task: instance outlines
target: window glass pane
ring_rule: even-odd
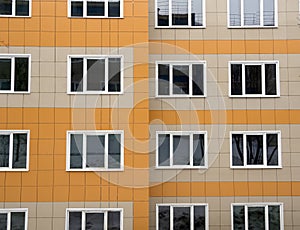
[[[193,90],[193,95],[204,95],[204,86],[203,65],[201,64],[193,64],[192,67],[192,74],[193,86],[192,84]]]
[[[95,230],[104,230],[104,214],[102,213],[86,213],[86,218],[85,229],[88,230],[88,229]]]
[[[265,64],[265,89],[266,95],[275,95],[277,94],[276,79],[276,64]]]
[[[87,152],[86,167],[104,167],[104,157],[105,147],[104,149],[105,141],[105,137],[104,135],[100,135],[98,136],[87,136]]]
[[[10,136],[8,135],[0,135],[0,167],[8,167],[9,165],[9,148]]]
[[[263,136],[261,135],[248,135],[246,136],[247,142],[247,164],[250,165],[262,165],[263,163]]]
[[[161,95],[167,95],[171,94],[169,92],[169,65],[163,64],[159,64],[158,67],[158,94]]]
[[[263,5],[264,13],[263,11],[264,17],[264,26],[274,26],[275,24],[275,5],[274,0],[263,0]]]
[[[71,58],[71,91],[74,92],[82,92],[83,90],[83,58]]]
[[[158,226],[159,224],[159,230],[170,230],[170,207],[168,206],[159,206],[158,211],[159,212],[158,215],[159,221]]]
[[[205,230],[206,225],[205,216],[205,208],[206,210],[205,206],[194,206],[194,230]]]
[[[278,135],[276,134],[267,134],[267,165],[278,165]]]
[[[71,142],[70,151],[70,168],[73,169],[78,168],[82,168],[82,162],[83,144],[83,135],[81,134],[71,134],[70,137]]]
[[[202,4],[202,0],[192,0],[191,5],[191,18],[192,26],[202,26],[203,24],[203,15],[202,13],[203,9]]]
[[[272,230],[280,230],[281,225],[280,222],[280,206],[278,205],[270,205],[268,206],[269,220],[269,229]]]
[[[230,0],[230,26],[241,26],[241,0]]]
[[[170,135],[168,134],[159,134],[158,137],[159,140],[158,141],[159,146],[158,149],[158,165],[161,166],[169,166],[170,164]]]
[[[7,228],[7,214],[5,213],[0,213],[0,229],[6,230]]]
[[[173,67],[173,94],[189,94],[189,66],[175,65]]]
[[[121,158],[121,135],[119,134],[109,134],[108,137],[108,168],[120,168]]]
[[[27,158],[27,134],[14,134],[13,137],[13,158],[12,167],[15,168],[26,168]]]
[[[11,212],[11,230],[24,230],[25,228],[25,212]]]
[[[245,211],[244,206],[233,206],[233,220],[234,230],[244,230],[245,228]]]
[[[188,25],[188,1],[186,0],[172,0],[172,25]]]
[[[193,137],[193,166],[204,166],[204,156],[205,151],[204,146],[204,134],[194,134]]]
[[[120,0],[109,0],[108,5],[108,17],[120,17]]]
[[[244,25],[260,25],[260,0],[244,0]]]
[[[265,208],[263,207],[248,207],[248,229],[251,230],[265,230]]]
[[[77,2],[71,2],[71,16],[78,17],[83,17],[83,2],[79,2],[75,1]]]
[[[160,26],[168,26],[169,24],[169,0],[157,0],[157,21],[158,19],[157,25]]]
[[[190,229],[191,224],[190,221],[190,207],[174,207],[173,209],[173,213],[174,215],[173,220],[174,230]]]
[[[243,135],[241,134],[233,134],[232,137],[232,162],[233,166],[242,166],[244,165],[243,144]]]
[[[15,58],[15,83],[14,90],[17,91],[28,91],[28,69],[29,67],[28,58]]]
[[[189,165],[190,163],[190,147],[189,143],[190,139],[190,136],[186,136],[180,135],[182,136],[177,135],[173,135],[173,164],[176,165]]]
[[[120,212],[116,211],[109,211],[108,214],[108,230],[120,230]]]
[[[11,59],[0,59],[0,90],[10,90],[11,88]]]
[[[69,212],[69,229],[67,230],[81,230],[82,228],[81,229],[82,223],[82,213],[80,212]]]
[[[87,4],[87,16],[103,16],[105,15],[105,11],[104,8],[105,10],[104,2],[102,2],[88,1]]]
[[[261,71],[261,65],[246,65],[245,68],[246,87],[246,94],[262,94],[262,90]]]
[[[16,0],[16,15],[19,16],[29,16],[29,0]]]
[[[109,58],[108,60],[109,64],[108,77],[108,91],[111,92],[120,92],[121,90],[121,59],[119,58]]]
[[[103,59],[88,59],[87,62],[87,90],[90,91],[104,91],[105,89],[105,60]]]
[[[240,64],[231,64],[231,95],[242,95],[242,65]]]
[[[0,0],[0,15],[12,15],[12,0]]]

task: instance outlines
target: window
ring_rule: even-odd
[[[180,27],[202,28],[205,27],[205,0],[155,0],[156,6],[155,5],[156,10],[156,27],[168,28],[170,27],[174,28],[175,27],[181,28]]]
[[[187,131],[183,132],[177,131],[171,132],[157,132],[157,141],[156,166],[159,168],[207,168],[207,160],[206,137],[206,132],[200,132],[192,131],[194,132]]]
[[[84,17],[95,18],[122,18],[123,16],[123,0],[69,0],[69,13],[68,11],[69,17],[76,17],[80,18]]]
[[[189,229],[200,230],[208,230],[208,204],[157,204],[156,209],[156,230],[173,229],[183,229],[187,230]]]
[[[115,230],[123,230],[123,209],[119,208],[99,209],[81,209],[71,208],[67,209],[66,230],[73,230],[78,229],[85,230],[92,229]]]
[[[29,131],[7,131],[1,130],[0,133],[0,171],[8,171],[12,170],[17,171],[27,171],[29,163]]]
[[[0,0],[0,17],[29,17],[31,14],[31,0]]]
[[[69,56],[68,79],[68,93],[75,94],[118,94],[122,93],[123,89],[122,57],[118,56],[109,56],[111,57],[103,56]]]
[[[277,0],[228,0],[228,9],[229,13],[228,17],[229,23],[229,27],[235,28],[238,27],[275,27],[278,25],[277,12]]]
[[[118,171],[123,170],[124,163],[123,136],[123,131],[68,131],[67,138],[67,170],[74,171]]]
[[[233,97],[279,97],[280,93],[279,67],[279,61],[265,62],[258,62],[248,61],[246,62],[229,62],[229,81],[230,83],[229,88],[230,96]]]
[[[206,72],[205,74],[206,62],[192,62],[194,63],[184,62],[169,63],[163,62],[156,62],[156,77],[157,75],[156,84],[156,95],[159,97],[204,97],[206,93],[205,91],[206,85]]]
[[[30,89],[30,55],[2,55],[1,53],[0,58],[0,93],[29,93]]]
[[[243,132],[231,132],[231,167],[234,168],[281,168],[281,136],[280,131],[245,131]]]
[[[16,229],[21,230],[27,230],[28,209],[0,209],[0,229],[5,230],[12,230]]]
[[[257,203],[240,204],[234,203],[231,208],[232,216],[232,230],[249,230],[254,229],[259,230],[257,229],[266,230],[284,230],[283,223],[283,205],[279,203],[261,203],[255,204]]]

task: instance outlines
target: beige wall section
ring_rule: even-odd
[[[300,197],[270,197],[266,196],[264,197],[156,197],[150,199],[150,225],[149,230],[155,230],[156,220],[156,204],[165,203],[208,203],[209,217],[209,230],[231,230],[231,203],[237,203],[260,202],[276,202],[283,203],[284,223],[284,230],[295,230],[300,228],[300,205],[295,205],[300,203]]]
[[[270,29],[271,28],[253,29],[227,29],[227,0],[206,0],[206,28],[202,29],[155,29],[155,0],[151,0],[149,3],[149,39],[152,40],[222,40],[256,40],[260,39],[264,40],[283,39],[299,39],[299,35],[300,29],[298,24],[299,4],[298,0],[278,0],[278,28]]]
[[[99,47],[101,48],[69,47],[11,47],[7,48],[2,46],[0,49],[0,54],[31,54],[31,90],[30,94],[0,94],[0,107],[35,107],[90,108],[132,108],[134,104],[133,73],[134,59],[132,47],[112,48]],[[67,95],[67,55],[124,55],[124,94],[118,95]]]
[[[28,208],[28,230],[64,230],[65,228],[66,208],[123,208],[123,230],[129,230],[133,229],[133,202],[55,202],[51,203],[47,202],[31,203],[11,203],[7,202],[5,203],[0,203],[0,208]]]

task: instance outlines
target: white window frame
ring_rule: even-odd
[[[29,14],[30,15],[26,16],[21,15],[23,16],[16,15],[16,0],[11,0],[12,2],[12,14],[10,15],[1,15],[0,13],[0,17],[11,17],[26,18],[30,18],[32,13],[32,0],[26,0],[29,1]]]
[[[0,209],[0,213],[3,214],[7,214],[7,229],[10,230],[11,228],[10,229],[11,219],[11,213],[14,212],[24,212],[25,214],[25,229],[23,230],[27,230],[28,228],[28,208],[3,208],[5,209]]]
[[[30,130],[0,130],[0,135],[8,135],[10,136],[9,153],[9,167],[0,167],[0,172],[3,171],[29,171],[29,159],[30,153],[29,155],[30,145]],[[26,164],[26,168],[12,168],[13,152],[13,134],[27,134],[27,147]]]
[[[118,17],[108,17],[108,4],[109,0],[90,0],[88,1],[100,2],[104,2],[104,8],[105,6],[104,13],[106,15],[102,16],[87,16],[87,4],[88,0],[68,0],[68,17],[71,18],[113,18],[117,19],[124,18],[124,0],[120,0],[120,16]],[[83,2],[83,17],[71,16],[71,2]]]
[[[268,206],[273,206],[278,205],[280,208],[280,229],[283,230],[284,228],[284,222],[283,207],[283,203],[273,202],[270,202],[266,203],[232,203],[231,206],[231,229],[234,230],[234,226],[233,209],[234,206],[244,206],[245,210],[245,230],[248,230],[248,207],[265,207],[265,230],[270,230],[268,224]]]
[[[278,59],[273,61],[231,61],[228,63],[228,67],[229,73],[228,71],[229,91],[229,97],[235,98],[248,97],[253,97],[251,98],[258,97],[264,97],[273,98],[280,97],[280,76],[279,63]],[[245,73],[245,68],[246,64],[247,66],[254,65],[261,65],[261,70],[262,94],[246,94]],[[276,86],[277,94],[275,95],[266,95],[265,90],[265,64],[275,64],[276,66]],[[232,86],[231,77],[231,64],[241,64],[242,66],[242,95],[232,95],[231,92],[231,84]]]
[[[281,131],[276,130],[278,131],[231,131],[230,134],[230,167],[234,169],[259,169],[263,168],[268,169],[275,169],[282,168],[282,159],[281,138]],[[247,147],[246,136],[248,135],[263,135],[263,165],[247,165]],[[267,163],[267,150],[266,135],[269,134],[277,134],[278,140],[278,165],[274,166],[268,166]],[[234,166],[232,160],[233,149],[232,148],[232,135],[235,134],[242,134],[243,136],[243,151],[244,165],[242,166]]]
[[[191,207],[198,206],[205,206],[205,229],[208,230],[209,228],[209,215],[208,204],[206,203],[194,203],[190,204],[186,203],[169,203],[167,204],[156,204],[156,230],[159,230],[159,207],[164,206],[170,207],[170,229],[173,229],[173,208],[176,207],[189,207],[191,212],[190,211],[190,216],[191,230],[193,230],[194,218],[194,209]]]
[[[120,230],[123,230],[123,208],[67,208],[66,211],[65,226],[65,230],[69,230],[69,212],[81,212],[82,214],[82,230],[86,229],[85,228],[85,214],[88,213],[104,213],[104,229],[107,229],[108,217],[107,219],[108,213],[109,211],[118,212],[120,212]]]
[[[123,94],[124,82],[124,56],[122,55],[68,55],[67,72],[67,94],[91,94],[95,95],[96,94],[106,95],[110,95],[117,94],[115,95]],[[87,59],[105,59],[105,91],[88,91],[87,88]],[[120,70],[120,92],[109,92],[108,89],[108,59],[110,58],[120,58],[121,67]],[[83,58],[83,91],[81,92],[72,92],[71,89],[71,59],[74,58]]]
[[[240,0],[241,2],[241,24],[240,26],[234,26],[230,25],[230,1],[232,0],[227,0],[227,27],[230,28],[268,28],[273,29],[278,27],[278,0],[274,0],[274,9],[275,13],[274,17],[275,21],[274,22],[274,26],[265,26],[263,25],[264,21],[263,22],[264,17],[263,10],[263,0],[260,1],[260,25],[244,25],[244,0]]]
[[[206,0],[202,0],[202,13],[203,17],[202,26],[192,26],[191,17],[191,6],[192,8],[191,0],[187,0],[188,2],[188,24],[190,25],[172,25],[172,0],[168,0],[169,2],[169,26],[160,26],[158,25],[157,6],[157,0],[155,0],[155,28],[162,28],[166,29],[171,28],[171,29],[178,28],[186,28],[193,29],[193,28],[197,29],[202,28],[206,28]]]
[[[208,161],[207,140],[207,131],[157,131],[156,134],[156,169],[207,169]],[[189,141],[190,149],[190,165],[173,165],[173,135],[189,135],[190,137],[190,143]],[[204,134],[204,166],[193,166],[193,141],[192,136],[195,134]],[[170,166],[159,166],[159,135],[162,134],[170,134]]]
[[[80,130],[82,131],[77,130],[75,131],[67,131],[67,148],[66,167],[66,171],[124,171],[124,131],[122,130]],[[104,160],[105,160],[103,168],[98,168],[86,167],[86,147],[87,145],[86,140],[86,136],[88,135],[105,135],[105,153]],[[77,169],[70,168],[70,150],[71,140],[70,135],[72,134],[82,134],[83,136],[83,145],[82,168],[79,169],[75,168]],[[120,147],[121,151],[120,162],[120,168],[108,168],[108,134],[120,134],[121,136],[121,140]]]
[[[31,79],[31,54],[0,54],[0,59],[11,59],[11,90],[0,90],[0,94],[5,94],[9,93],[18,94],[28,94],[30,93]],[[14,90],[15,76],[15,58],[28,58],[28,91],[16,91]]]
[[[155,88],[156,88],[155,93],[156,97],[161,98],[195,98],[202,98],[206,97],[207,93],[206,91],[207,87],[207,70],[206,61],[156,61],[156,68],[155,73],[156,71],[156,76],[155,83],[156,81]],[[189,94],[173,94],[173,70],[172,66],[175,65],[189,66]],[[203,88],[204,86],[203,92],[204,90],[203,95],[193,95],[192,92],[192,81],[193,83],[192,74],[192,65],[194,65],[195,64],[199,64],[203,65]],[[159,95],[159,80],[158,65],[161,64],[169,65],[169,77],[170,81],[169,84],[170,90],[170,94],[168,95]]]

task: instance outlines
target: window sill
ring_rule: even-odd
[[[187,166],[181,166],[183,167],[178,166],[174,167],[176,166],[166,167],[156,166],[155,169],[158,170],[203,170],[201,169],[206,170],[209,168],[206,166],[193,166],[195,167]]]
[[[284,167],[280,166],[230,166],[231,169],[281,169]]]
[[[75,16],[68,16],[69,19],[124,19],[124,16],[116,17],[99,16],[81,16],[83,17]]]
[[[278,29],[278,25],[272,26],[261,26],[257,25],[259,26],[227,26],[228,29]]]
[[[280,98],[280,95],[229,95],[230,98]]]
[[[23,169],[14,169],[4,168],[0,168],[0,172],[27,172],[30,170],[26,168],[25,169],[21,168]]]
[[[100,95],[98,96],[103,95],[122,95],[125,93],[121,92],[107,92],[103,93],[95,92],[67,92],[68,95]]]
[[[155,29],[206,29],[206,26],[155,26]]]
[[[7,15],[0,15],[0,18],[31,18],[32,16],[31,15],[27,16],[21,16]]]
[[[206,95],[193,96],[191,95],[169,95],[171,96],[167,95],[161,95],[163,96],[156,95],[155,98],[159,99],[170,98],[168,99],[181,98],[206,98]]]
[[[99,169],[92,168],[88,169],[66,169],[67,172],[120,172],[124,171],[124,168],[116,169]]]

